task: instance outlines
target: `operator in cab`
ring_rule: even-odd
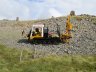
[[[35,35],[40,36],[41,36],[41,31],[40,33],[39,28],[36,28],[35,31]]]

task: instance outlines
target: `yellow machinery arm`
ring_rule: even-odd
[[[69,44],[69,39],[72,38],[71,31],[73,26],[72,25],[70,21],[70,16],[71,18],[70,14],[67,18],[66,23],[66,30],[64,34],[60,34],[62,35],[60,37],[62,41],[66,43],[67,41]]]
[[[71,31],[73,26],[72,25],[70,21],[70,14],[67,18],[66,23],[66,29],[65,34],[66,34],[71,37],[72,37],[71,34],[71,32],[69,31]]]
[[[66,30],[72,30],[72,24],[70,22],[70,15],[69,15],[66,22]]]

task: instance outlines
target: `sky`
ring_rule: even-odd
[[[51,18],[52,16],[57,17],[61,16],[65,16],[71,13],[69,12],[73,10],[73,12],[74,10],[77,15],[84,14],[96,15],[96,0],[0,0],[0,19],[16,19],[16,17],[18,17],[22,20],[26,20],[30,19],[34,20],[35,19],[42,19]]]

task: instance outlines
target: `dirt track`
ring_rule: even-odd
[[[26,39],[22,37],[21,32],[24,28],[27,32],[29,28],[33,22],[31,21],[15,22],[17,21],[7,21],[1,20],[0,23],[0,44],[3,44],[11,47],[18,48],[32,48],[30,49],[34,50],[34,47],[37,52],[40,52],[39,55],[54,54],[62,55],[63,54],[89,54],[89,55],[92,54],[96,54],[96,20],[95,22],[96,18],[96,17],[86,16],[88,17],[81,18],[80,22],[79,20],[77,20],[74,16],[71,20],[71,21],[74,26],[72,33],[73,37],[70,42],[69,44],[63,44],[61,43],[56,45],[54,44],[50,45],[52,44],[34,44],[28,43]],[[65,24],[66,18],[62,17],[61,18],[51,19],[39,21],[40,24],[40,22],[45,24],[49,27],[50,31],[56,31],[56,24],[57,22],[60,26],[61,30],[61,32],[64,32],[65,30]]]

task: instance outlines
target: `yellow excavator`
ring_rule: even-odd
[[[29,41],[32,40],[38,39],[38,40],[42,39],[47,40],[45,39],[49,40],[47,39],[53,39],[54,37],[54,40],[58,38],[59,40],[60,38],[60,41],[65,43],[69,43],[70,38],[72,38],[71,32],[72,28],[72,23],[71,25],[70,18],[71,17],[70,14],[67,18],[66,23],[66,29],[65,33],[60,34],[60,27],[57,23],[57,34],[53,33],[50,33],[48,27],[44,27],[46,26],[43,24],[33,24],[31,30],[30,30],[28,35],[27,36]]]

